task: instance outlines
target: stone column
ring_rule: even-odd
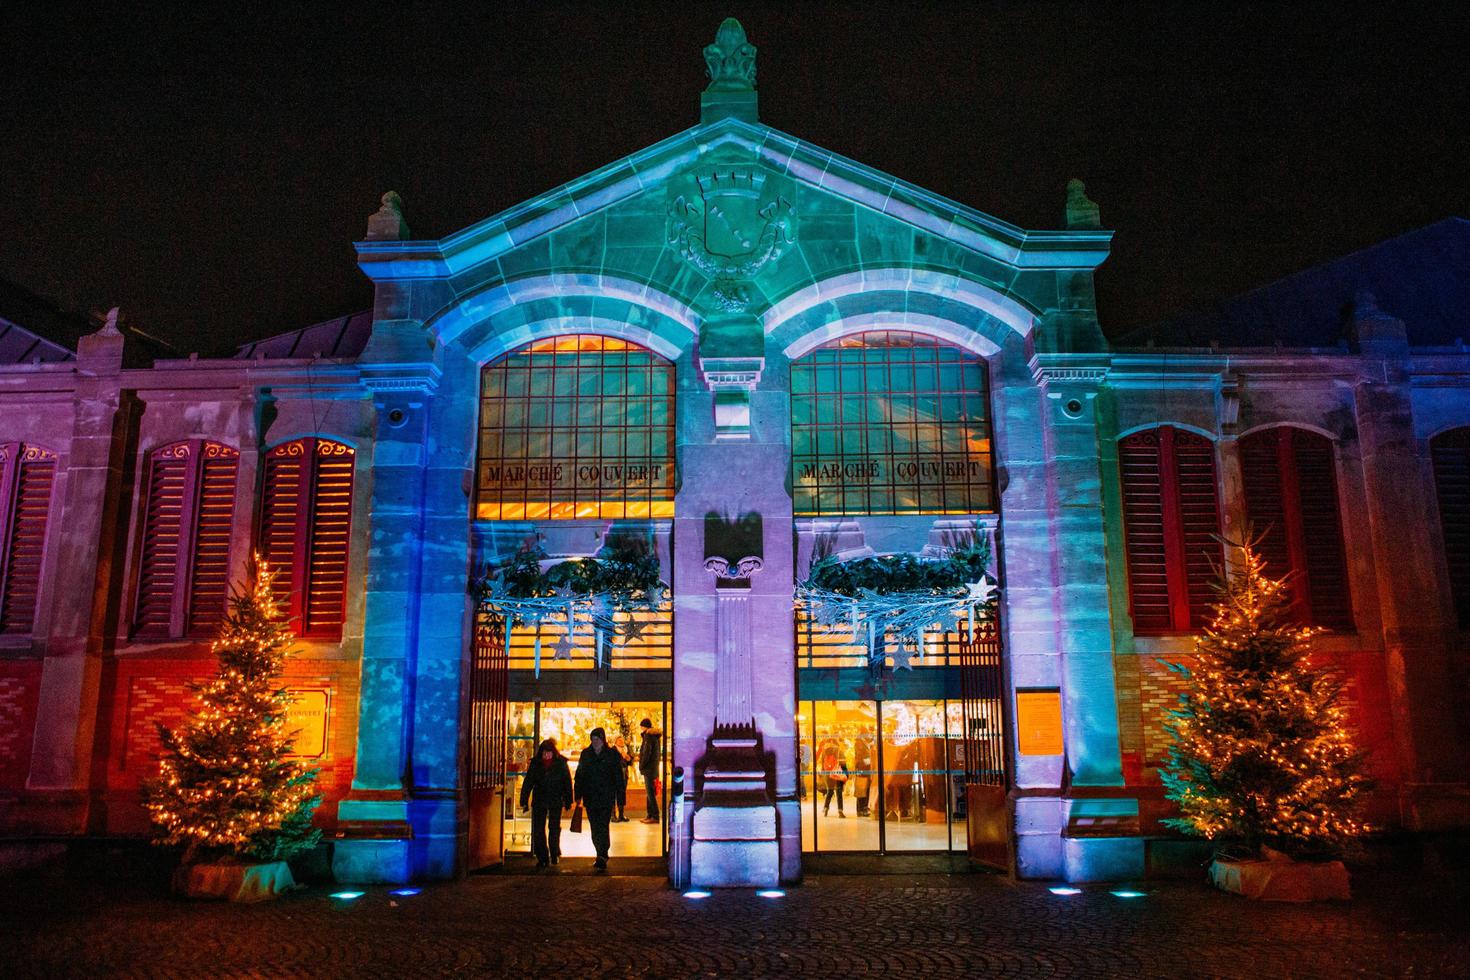
[[[1354,395],[1368,509],[1369,530],[1381,607],[1386,668],[1402,770],[1401,819],[1409,830],[1434,830],[1462,827],[1470,822],[1470,798],[1460,760],[1464,728],[1443,693],[1452,686],[1451,653],[1454,627],[1439,604],[1425,599],[1440,594],[1438,560],[1439,546],[1431,468],[1425,463],[1428,451],[1415,432],[1406,333],[1402,322],[1379,311],[1371,296],[1359,296],[1354,324],[1363,359]]]
[[[120,534],[125,534],[126,520],[120,509],[129,434],[120,383],[124,338],[117,326],[118,310],[113,309],[101,331],[81,339],[78,347],[73,429],[69,445],[62,447],[51,506],[49,616],[37,709],[37,723],[25,805],[27,830],[54,833],[81,833],[87,828],[87,799],[99,695],[104,622],[115,595],[111,586],[112,563]],[[38,609],[38,624],[46,620]]]
[[[706,560],[706,568],[716,576],[716,606],[715,615],[717,626],[716,669],[716,729],[745,728],[752,725],[752,643],[749,592],[751,576],[762,567],[762,559],[755,557],[746,557],[732,567],[723,557],[711,557]]]

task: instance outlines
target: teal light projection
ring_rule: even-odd
[[[797,515],[966,514],[994,511],[992,443],[986,366],[979,357],[921,334],[879,331],[854,335],[830,342],[792,363],[793,504]]]

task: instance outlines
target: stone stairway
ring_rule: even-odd
[[[700,768],[702,775],[694,817],[691,862],[691,884],[697,887],[775,887],[779,882],[779,852],[776,811],[771,793],[771,768],[754,725],[720,727],[708,741],[708,748]]]

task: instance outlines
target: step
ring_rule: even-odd
[[[775,840],[777,835],[777,820],[775,807],[769,804],[762,806],[723,806],[716,804],[701,807],[693,816],[693,835],[696,840]]]
[[[780,847],[776,840],[754,841],[696,840],[691,843],[691,886],[704,888],[737,887],[773,888],[779,885]]]

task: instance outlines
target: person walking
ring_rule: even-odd
[[[559,863],[560,851],[561,811],[572,806],[573,788],[567,759],[558,752],[554,740],[548,738],[540,744],[536,758],[530,762],[523,777],[520,795],[520,805],[523,812],[530,806],[532,817],[532,848],[538,870]]]
[[[592,730],[589,737],[590,744],[581,752],[574,782],[574,797],[576,802],[585,806],[592,841],[596,854],[594,868],[599,871],[607,870],[610,841],[610,822],[624,778],[624,767],[618,752],[607,744],[604,728],[598,727]]]
[[[823,815],[827,817],[835,793],[840,818],[845,819],[843,800],[849,775],[849,771],[840,749],[833,747],[828,749],[824,757],[822,774],[826,780],[826,787],[823,805]]]
[[[646,796],[646,816],[641,822],[645,824],[657,824],[661,822],[658,795],[658,783],[661,764],[661,734],[648,717],[640,721],[641,737],[638,761],[640,773],[645,786]]]
[[[625,738],[620,735],[615,740],[614,747],[620,758],[623,768],[623,774],[622,787],[619,793],[616,805],[616,813],[612,822],[628,822],[625,812],[629,769],[632,763],[632,757],[628,750]]]

